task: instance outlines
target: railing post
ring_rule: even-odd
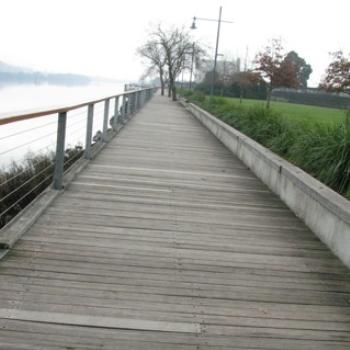
[[[138,94],[138,109],[142,108],[142,91],[139,91]]]
[[[137,94],[135,91],[132,95],[132,99],[133,103],[132,102],[133,107],[132,112],[134,115],[136,112],[136,102]]]
[[[107,141],[108,143],[108,126],[109,108],[109,99],[106,99],[104,105],[104,115],[103,126],[102,141],[106,143]]]
[[[115,99],[114,117],[113,120],[113,130],[116,131],[117,131],[117,127],[119,112],[119,96],[116,96]]]
[[[84,158],[89,160],[92,158],[91,155],[92,132],[93,125],[94,105],[95,104],[89,104],[88,107],[87,123],[86,132],[86,138],[85,147]]]
[[[122,99],[121,115],[121,121],[123,124],[126,112],[125,107],[126,109],[126,98],[125,94],[123,94]]]
[[[136,112],[139,108],[139,96],[138,92],[136,92],[134,93],[135,99],[135,108],[134,113],[136,113]]]
[[[135,104],[134,113],[136,113],[138,109],[138,101],[139,95],[138,97],[138,92],[135,92],[134,95],[135,99],[135,103],[134,106]]]
[[[55,167],[53,179],[53,188],[56,190],[61,190],[63,187],[64,160],[65,142],[66,130],[67,112],[60,112],[58,116],[57,139],[56,144],[56,148]]]
[[[134,93],[130,93],[132,94],[128,95],[128,102],[129,110],[129,114],[132,115],[134,111]]]
[[[127,94],[126,110],[125,117],[126,115],[126,119],[128,116],[131,112],[131,94]]]

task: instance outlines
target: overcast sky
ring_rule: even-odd
[[[150,24],[162,23],[189,27],[193,16],[214,18],[218,17],[219,5],[223,6],[223,17],[236,23],[223,25],[219,51],[227,57],[234,56],[244,57],[248,45],[250,59],[273,37],[282,37],[286,50],[295,50],[312,65],[314,72],[310,81],[311,85],[317,84],[330,60],[328,52],[343,49],[346,53],[350,52],[349,20],[350,0],[240,0],[209,0],[147,0],[141,1],[127,0],[0,0],[0,60],[47,71],[80,73],[96,76],[102,76],[130,80],[139,78],[143,71],[142,63],[135,53],[137,47],[145,41]],[[192,31],[195,40],[204,41],[214,51],[216,35],[216,24],[209,22],[198,22],[198,30]]]

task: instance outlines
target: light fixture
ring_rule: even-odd
[[[192,30],[197,29],[196,24],[195,20],[196,22],[196,17],[193,17],[193,22],[190,28],[190,29],[194,29]]]

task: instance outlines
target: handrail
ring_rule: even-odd
[[[102,132],[98,130],[98,143],[106,144],[119,130],[128,120],[133,115],[151,98],[156,90],[156,88],[146,88],[126,91],[120,93],[105,97],[73,104],[59,106],[48,108],[39,108],[30,111],[12,112],[0,114],[0,126],[30,119],[46,116],[53,116],[57,118],[57,135],[55,144],[56,148],[53,159],[47,164],[43,164],[43,168],[37,173],[30,172],[26,178],[26,170],[2,180],[0,184],[0,191],[5,188],[0,199],[0,228],[4,220],[5,215],[13,217],[13,215],[8,213],[17,213],[17,209],[23,208],[22,201],[27,202],[27,196],[35,191],[34,197],[44,189],[52,181],[53,190],[59,190],[63,189],[63,176],[65,171],[74,163],[81,158],[88,160],[92,159],[94,141],[96,141],[93,135],[93,125],[98,113],[102,112],[96,110],[95,105],[104,102],[102,118],[103,119]],[[80,119],[85,125],[85,150],[82,146],[76,153],[71,156],[67,156],[66,139],[66,133],[69,137],[70,128],[68,122],[80,114],[85,114],[84,118]],[[51,133],[29,141],[3,151],[2,154],[6,154],[25,145],[36,142],[44,137],[56,134],[51,132]],[[68,112],[86,107],[87,109],[75,115],[68,115]],[[20,134],[20,131],[2,138],[7,140]],[[27,191],[23,196],[21,192],[24,189]],[[42,181],[41,176],[48,175]],[[28,131],[37,129],[31,127]],[[28,185],[34,186],[28,189]],[[114,107],[113,111],[110,107]]]
[[[0,114],[0,125],[10,124],[11,123],[49,115],[72,111],[73,110],[85,107],[89,105],[98,103],[125,95],[128,95],[143,91],[149,90],[153,90],[155,88],[146,88],[144,89],[139,89],[127,91],[113,95],[94,100],[83,102],[76,104],[68,105],[56,106],[41,108],[30,110],[14,112],[6,112]]]

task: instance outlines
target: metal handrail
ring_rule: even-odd
[[[92,157],[94,110],[95,105],[103,102],[103,125],[101,142],[106,143],[110,140],[109,123],[110,122],[114,136],[121,126],[124,125],[130,116],[142,108],[145,103],[151,98],[156,90],[155,88],[146,88],[127,91],[106,97],[74,104],[58,106],[49,108],[40,108],[35,110],[0,114],[0,126],[25,120],[47,116],[58,116],[56,146],[56,150],[54,162],[48,168],[54,168],[53,172],[35,188],[42,184],[47,182],[51,177],[54,191],[63,189],[63,176],[66,168],[65,155],[66,146],[65,143],[67,128],[68,112],[77,109],[87,107],[86,112],[85,148],[79,155],[79,159],[82,157],[89,161]],[[18,187],[3,198],[2,202],[11,195],[27,185],[33,178],[27,180]],[[0,213],[0,218],[15,205],[16,205],[31,192],[35,189],[31,189],[29,193],[28,192],[8,208],[4,212]],[[110,114],[110,101],[114,98],[114,111]],[[35,174],[34,177],[38,177],[44,173],[48,169],[44,168],[39,174]],[[15,136],[20,133],[15,133],[9,136]],[[110,121],[111,114],[113,119]],[[8,183],[8,179],[4,183]],[[32,139],[29,143],[33,142]]]
[[[151,92],[155,88],[147,88],[145,89],[140,89],[128,91],[105,97],[99,99],[82,102],[76,104],[68,105],[55,106],[30,110],[14,112],[6,112],[0,114],[0,125],[3,125],[19,121],[26,120],[59,113],[64,112],[68,112],[77,109],[81,108],[86,107],[91,104],[95,104],[121,96],[134,94],[138,92],[150,90]]]

